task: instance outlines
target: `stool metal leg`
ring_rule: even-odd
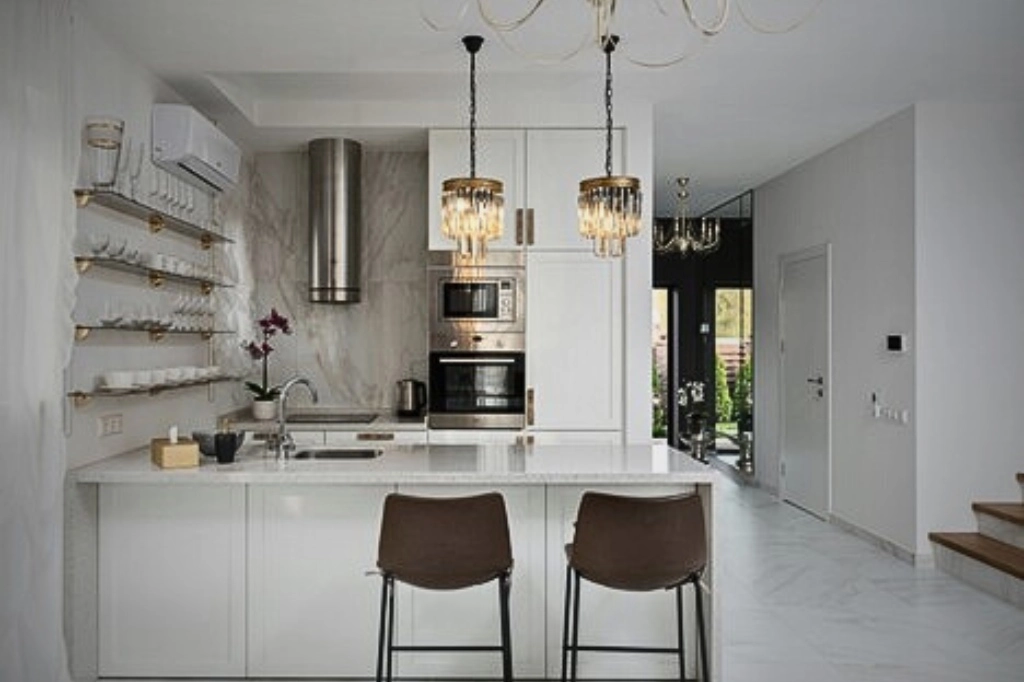
[[[499,577],[500,620],[503,678],[503,682],[513,682],[512,665],[512,651],[510,627],[509,601],[510,591],[510,576],[506,574]]]
[[[395,586],[393,577],[388,576],[387,580],[388,590],[388,602],[387,609],[388,613],[387,638],[386,682],[392,682],[393,643],[394,629],[395,593]]]
[[[570,610],[570,604],[572,596],[572,569],[567,564],[564,598],[562,640],[561,665],[561,682],[566,682],[567,678],[567,659],[569,642]]]
[[[710,681],[708,660],[706,646],[706,639],[703,608],[703,597],[699,578],[694,578],[693,583],[695,594],[695,601],[697,620],[697,630],[702,680],[706,682]]]
[[[380,607],[376,677],[376,682],[383,682],[383,664],[387,623],[388,576],[383,576],[382,581],[381,600]]]
[[[578,572],[573,571],[573,593],[572,616],[572,630],[571,661],[571,678],[572,682],[576,682],[577,678],[578,648],[579,622],[580,598],[580,576]]]
[[[684,637],[683,604],[682,585],[676,585],[675,591],[677,627],[677,638],[678,654],[680,670],[680,682],[685,682],[686,678],[686,667]]]

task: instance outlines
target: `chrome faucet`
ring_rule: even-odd
[[[273,444],[276,459],[289,459],[295,448],[294,440],[287,431],[286,418],[287,399],[292,388],[299,384],[304,385],[308,390],[314,403],[318,403],[318,392],[310,380],[296,375],[281,386],[278,398],[278,421],[276,438]]]

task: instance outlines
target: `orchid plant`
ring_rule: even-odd
[[[258,320],[260,331],[261,339],[243,342],[242,347],[252,359],[261,361],[262,367],[261,382],[247,381],[244,385],[254,396],[254,400],[274,400],[279,393],[279,387],[270,385],[268,375],[268,357],[275,350],[269,341],[279,332],[288,335],[293,332],[288,319],[278,313],[273,307],[268,315]]]

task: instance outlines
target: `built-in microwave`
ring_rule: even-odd
[[[455,252],[430,252],[428,261],[429,321],[432,348],[449,348],[452,340],[488,334],[521,334],[525,332],[524,300],[525,290],[525,271],[522,254],[518,252],[489,252],[485,264],[461,264]]]

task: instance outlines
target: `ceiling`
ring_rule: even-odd
[[[673,177],[691,175],[695,211],[700,211],[767,180],[919,100],[1024,100],[1024,0],[733,0],[732,21],[718,37],[702,43],[686,28],[675,0],[633,0],[621,2],[615,31],[623,36],[615,64],[615,103],[649,103],[654,113],[655,205],[659,216],[674,212]],[[466,58],[458,41],[462,34],[478,32],[490,39],[480,58],[482,108],[514,98],[549,98],[595,107],[600,122],[602,62],[593,45],[569,60],[538,64],[535,55],[573,48],[592,26],[587,0],[549,0],[529,23],[503,41],[484,25],[472,0],[78,0],[90,22],[254,151],[291,149],[318,135],[349,135],[372,147],[426,148],[425,130],[412,125],[366,125],[367,113],[413,100],[466,105]],[[808,20],[792,32],[774,35],[755,32],[740,19],[737,6],[768,21],[782,22],[812,11]],[[484,0],[506,19],[521,13],[534,0]],[[663,60],[683,52],[692,56],[664,69],[640,68],[629,60]],[[451,24],[450,30],[437,31],[423,17]],[[714,0],[696,0],[696,7],[713,8]]]

